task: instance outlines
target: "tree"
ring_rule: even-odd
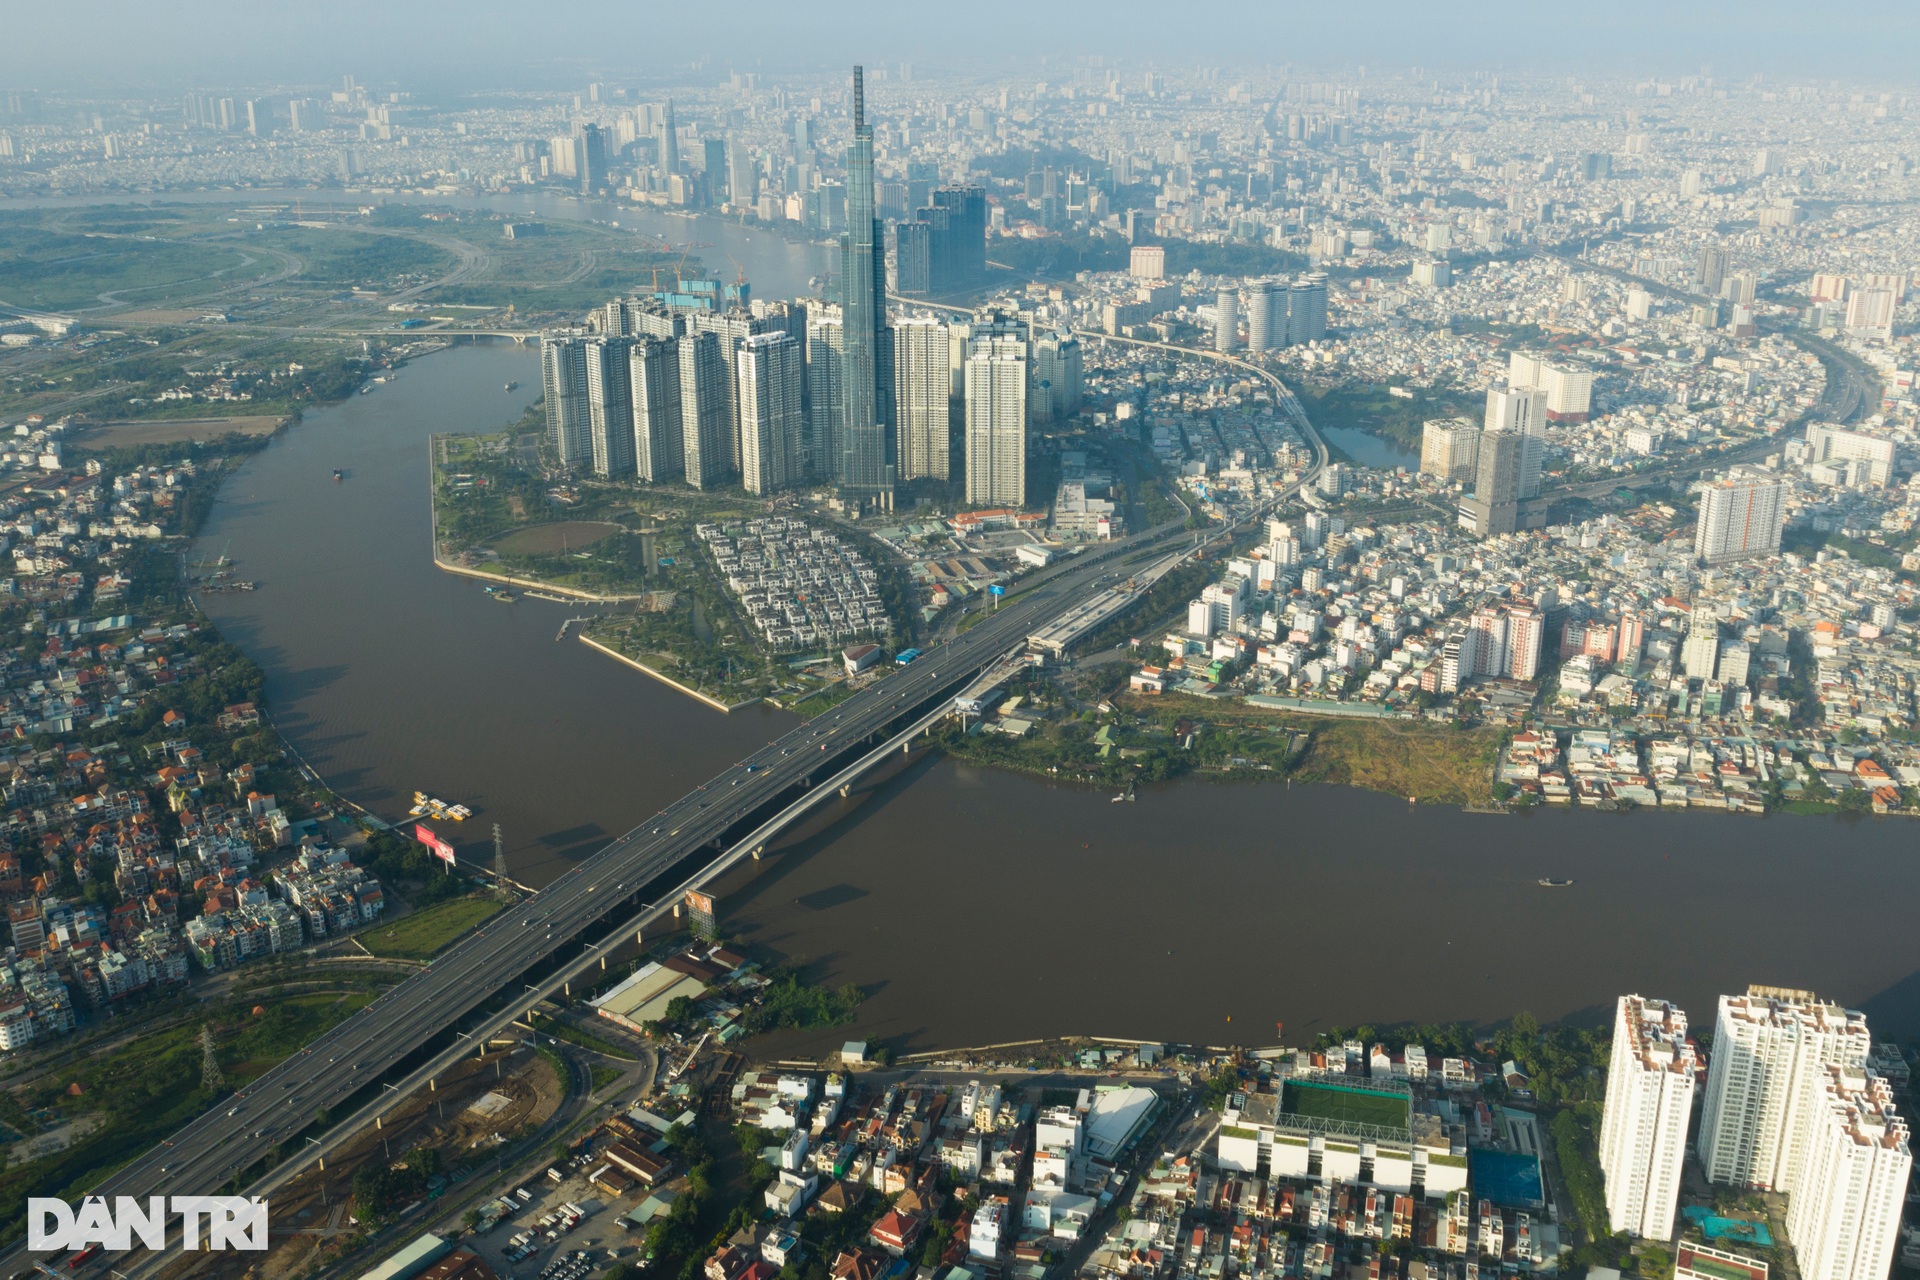
[[[693,999],[685,995],[672,998],[665,1011],[665,1020],[670,1023],[685,1024],[691,1021],[697,1015],[697,1007]]]

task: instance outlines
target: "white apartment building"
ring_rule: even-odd
[[[1590,413],[1593,376],[1591,369],[1551,361],[1537,353],[1514,352],[1509,358],[1509,388],[1515,390],[1537,390],[1545,395],[1544,410],[1554,421],[1584,422]]]
[[[1599,1159],[1605,1178],[1605,1193],[1612,1230],[1662,1242],[1672,1237],[1694,1091],[1697,1052],[1688,1037],[1685,1013],[1668,1003],[1627,994],[1618,1000],[1599,1146]]]
[[[898,440],[898,476],[903,481],[927,477],[945,480],[950,476],[951,451],[950,406],[952,383],[949,326],[936,318],[916,317],[896,321],[894,328],[896,416]]]
[[[1859,1067],[1872,1051],[1865,1015],[1820,1000],[1811,992],[1754,986],[1745,995],[1720,997],[1697,1151],[1709,1181],[1791,1193],[1796,1187],[1808,1117],[1822,1103],[1827,1066]]]
[[[1899,1239],[1903,1204],[1912,1164],[1907,1123],[1896,1113],[1889,1082],[1858,1067],[1826,1066],[1820,1074],[1818,1095],[1809,1120],[1800,1179],[1789,1200],[1787,1228],[1802,1280],[1886,1280]]]
[[[1025,325],[1012,320],[977,324],[968,343],[965,364],[965,399],[966,499],[969,505],[1022,507],[1026,502],[1027,392],[1028,333]]]
[[[1806,433],[1809,463],[1844,461],[1862,464],[1855,468],[1856,482],[1882,486],[1891,483],[1894,455],[1894,442],[1890,439],[1818,424],[1809,424]]]
[[[1682,647],[1681,664],[1684,675],[1689,679],[1710,680],[1714,678],[1719,649],[1719,630],[1717,617],[1712,609],[1702,606],[1695,609],[1689,624],[1689,631]]]
[[[1718,565],[1779,551],[1785,519],[1787,486],[1785,479],[1752,472],[1738,472],[1706,485],[1701,489],[1696,526],[1695,554],[1708,565]]]
[[[765,333],[748,336],[737,355],[737,395],[740,415],[743,485],[750,494],[765,495],[803,483],[805,418],[802,397],[805,355],[800,344],[788,333]]]
[[[1420,472],[1448,482],[1462,481],[1471,482],[1476,474],[1480,428],[1466,418],[1431,420],[1423,424]]]

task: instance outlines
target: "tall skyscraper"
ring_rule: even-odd
[[[853,136],[847,152],[847,229],[841,240],[844,389],[840,455],[836,478],[842,493],[859,500],[876,500],[881,507],[890,507],[896,466],[892,413],[893,404],[891,332],[887,325],[883,231],[875,214],[873,134],[865,118],[863,68],[856,66],[853,73]]]
[[[976,287],[985,280],[985,235],[988,218],[985,190],[980,186],[957,184],[935,190],[932,194],[932,208],[946,210],[945,235],[935,241],[935,291],[949,291]]]
[[[731,136],[726,141],[726,176],[727,198],[730,204],[741,207],[751,207],[758,195],[759,185],[757,171],[747,146],[740,138]]]
[[[574,148],[580,187],[584,192],[607,186],[608,180],[608,141],[606,133],[596,124],[586,123],[579,126],[576,132]]]
[[[895,292],[906,297],[925,297],[933,291],[933,228],[931,223],[917,219],[897,223],[895,227]]]
[[[735,474],[742,470],[741,441],[741,418],[734,373],[740,348],[750,336],[776,326],[754,315],[745,307],[735,305],[724,310],[692,310],[686,317],[687,329],[692,332],[712,332],[718,340],[720,356],[727,372],[725,391],[727,427],[728,465]]]
[[[554,451],[560,466],[569,470],[584,465],[591,459],[590,414],[586,340],[580,335],[542,335],[542,365],[548,444]]]
[[[1695,555],[1709,565],[1720,565],[1751,557],[1773,554],[1779,550],[1784,525],[1787,484],[1783,478],[1756,470],[1737,469],[1732,473],[1701,488],[1696,525]]]
[[[1901,1232],[1902,1211],[1912,1163],[1908,1125],[1897,1112],[1889,1082],[1857,1067],[1827,1065],[1819,1073],[1807,1129],[1800,1180],[1790,1196],[1786,1225],[1802,1280],[1884,1280],[1889,1274]]]
[[[1247,350],[1249,354],[1260,355],[1278,346],[1285,346],[1287,339],[1285,306],[1286,294],[1278,291],[1271,281],[1254,281],[1246,290]]]
[[[685,453],[679,384],[680,358],[675,338],[648,337],[637,340],[629,351],[630,385],[632,395],[636,473],[643,482],[661,483],[681,478],[685,472]]]
[[[656,136],[656,148],[662,174],[671,176],[679,171],[678,137],[673,100],[669,97],[664,103]]]
[[[730,368],[722,352],[720,337],[710,331],[686,334],[678,340],[680,398],[685,481],[696,488],[710,488],[725,483],[733,474],[731,463],[735,443],[729,440]]]
[[[1684,1014],[1668,1002],[1622,995],[1617,1006],[1598,1153],[1605,1180],[1605,1195],[1612,1230],[1662,1242],[1672,1238],[1698,1063]]]
[[[974,324],[968,345],[965,370],[966,501],[973,506],[1023,506],[1026,501],[1027,368],[1029,337],[1026,324],[1015,320],[998,318]]]
[[[1697,1149],[1708,1181],[1789,1193],[1795,1192],[1809,1119],[1823,1104],[1827,1066],[1860,1067],[1872,1048],[1864,1015],[1820,1000],[1811,992],[1751,986],[1746,995],[1720,997]]]
[[[816,482],[835,481],[840,454],[839,439],[845,415],[844,328],[842,310],[837,303],[810,309],[807,315],[807,376],[808,410],[807,467],[809,477]]]
[[[950,479],[952,454],[950,345],[949,326],[937,318],[923,317],[905,320],[894,327],[896,415],[899,437],[899,479],[904,481],[922,478]]]
[[[1524,501],[1539,495],[1541,466],[1543,461],[1547,395],[1543,390],[1510,386],[1507,390],[1489,389],[1483,428],[1483,448],[1486,435],[1497,433],[1512,433],[1520,436],[1520,450],[1516,463],[1514,501]]]
[[[630,359],[633,339],[619,336],[602,336],[585,342],[589,401],[589,434],[593,472],[602,478],[623,478],[634,474],[634,427]]]
[[[749,493],[763,495],[791,487],[803,481],[803,441],[805,424],[802,406],[804,355],[801,345],[785,332],[752,334],[743,342],[737,357],[738,400],[740,421],[743,484]]]
[[[1718,296],[1729,267],[1729,253],[1723,248],[1710,246],[1702,249],[1696,267],[1694,282],[1694,292],[1708,296]]]
[[[1030,420],[1036,424],[1055,423],[1071,417],[1078,412],[1084,385],[1082,353],[1078,339],[1069,331],[1056,331],[1034,335],[1030,345],[1028,408]]]
[[[1288,293],[1288,343],[1296,345],[1325,338],[1327,330],[1327,274],[1320,272],[1312,272],[1299,278],[1290,287]]]
[[[1215,306],[1214,350],[1220,352],[1229,352],[1235,349],[1238,343],[1239,311],[1239,296],[1236,290],[1228,288],[1217,291]]]

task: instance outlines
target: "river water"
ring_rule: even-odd
[[[1501,1019],[1515,1012],[1599,1020],[1627,990],[1676,1000],[1708,1024],[1715,995],[1754,982],[1811,988],[1867,1010],[1883,1036],[1920,1032],[1920,830],[1904,823],[1681,813],[1474,815],[1346,789],[1190,782],[1148,789],[1135,802],[930,758],[889,779],[826,831],[800,840],[722,906],[733,933],[871,994],[855,1027],[789,1041],[814,1046],[861,1034],[919,1048],[1068,1033],[1269,1044],[1280,1021],[1293,1041],[1335,1023]],[[311,412],[227,480],[202,536],[203,552],[227,549],[259,590],[204,598],[213,620],[265,668],[274,717],[308,761],[348,798],[397,820],[417,787],[479,810],[459,832],[462,855],[488,862],[497,821],[514,875],[538,884],[793,722],[770,708],[718,714],[556,633],[581,608],[523,599],[509,608],[429,563],[426,438],[431,432],[494,430],[519,414],[539,385],[533,350],[503,343],[465,346],[417,361],[376,392]],[[764,297],[801,293],[827,254],[709,219],[669,239],[706,241],[743,262]],[[1571,888],[1539,888],[1539,876],[1573,877]],[[595,212],[571,201],[542,215]]]

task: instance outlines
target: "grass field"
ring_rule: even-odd
[[[1302,781],[1325,782],[1420,798],[1424,802],[1482,806],[1492,803],[1492,771],[1499,747],[1499,734],[1491,730],[1469,730],[1403,721],[1370,721],[1288,716],[1311,728],[1312,742],[1307,757],[1295,775]]]
[[[1349,1124],[1361,1124],[1404,1131],[1410,1121],[1410,1102],[1406,1096],[1332,1087],[1306,1082],[1289,1082],[1283,1090],[1282,1107],[1283,1113]]]
[[[465,897],[432,906],[395,921],[378,923],[356,935],[355,940],[371,954],[384,958],[426,960],[501,910],[500,902],[485,898]]]
[[[595,521],[562,521],[515,530],[492,540],[487,545],[503,555],[547,555],[585,548],[624,530],[624,526],[613,522]]]
[[[231,417],[160,419],[149,421],[122,421],[91,423],[83,429],[75,443],[80,449],[97,450],[128,446],[214,440],[229,434],[256,436],[271,434],[283,420],[279,415],[247,415]]]

